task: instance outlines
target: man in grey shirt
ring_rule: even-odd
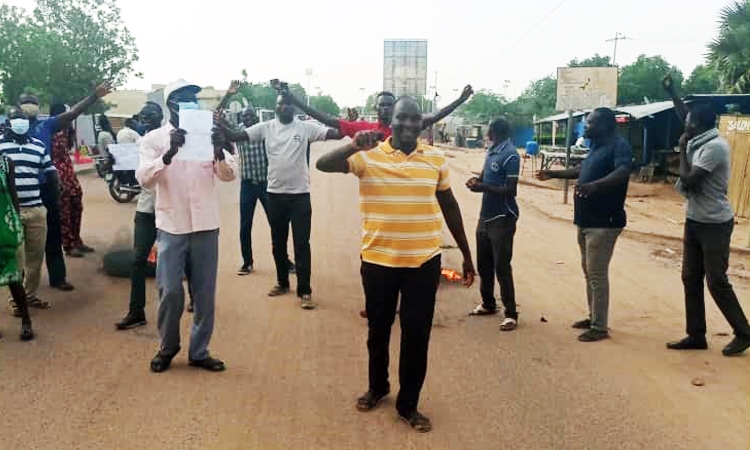
[[[316,309],[317,303],[313,301],[310,282],[311,274],[311,259],[310,241],[312,209],[310,191],[309,150],[312,142],[339,138],[338,131],[307,121],[300,121],[294,117],[294,108],[288,99],[286,89],[282,88],[276,104],[276,116],[274,120],[257,124],[240,131],[229,128],[226,123],[219,121],[221,128],[219,132],[230,142],[252,142],[265,141],[266,153],[268,162],[267,181],[269,220],[271,229],[273,254],[277,272],[277,285],[267,294],[272,297],[284,295],[290,292],[287,250],[289,229],[291,223],[297,275],[297,293],[302,309]]]
[[[733,329],[735,337],[722,351],[725,356],[739,355],[750,348],[750,326],[727,275],[731,238],[734,225],[734,215],[727,195],[730,175],[730,148],[726,140],[720,136],[716,125],[716,114],[711,103],[700,102],[690,105],[686,118],[685,133],[681,138],[680,175],[677,188],[687,199],[687,208],[684,234],[682,279],[684,284],[687,326],[687,337],[679,341],[667,343],[667,348],[674,350],[690,350],[707,349],[704,291],[704,277],[707,283],[709,291],[722,313]],[[678,99],[678,112],[683,106]]]

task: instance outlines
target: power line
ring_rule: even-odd
[[[616,32],[615,37],[611,39],[606,40],[606,42],[613,42],[614,40],[614,49],[612,61],[612,66],[616,66],[617,47],[619,39],[620,40],[632,40],[619,32]]]
[[[502,53],[486,65],[479,69],[464,76],[466,78],[470,77],[479,73],[480,73],[488,68],[493,65],[512,50],[527,37],[540,25],[563,5],[568,1],[566,0],[562,0],[553,8],[546,14],[535,24],[530,28],[517,40],[508,48]]]

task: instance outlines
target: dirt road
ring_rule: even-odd
[[[210,350],[227,362],[228,372],[212,374],[188,368],[184,350],[168,373],[153,375],[147,366],[156,349],[154,289],[149,289],[148,326],[128,332],[115,332],[113,325],[127,307],[128,281],[108,278],[99,271],[103,251],[122,233],[130,234],[134,205],[117,205],[106,195],[104,182],[93,175],[83,177],[85,193],[84,238],[101,252],[84,260],[69,260],[69,279],[79,288],[71,294],[39,292],[55,304],[51,311],[33,311],[38,340],[25,344],[16,340],[18,324],[7,312],[0,313],[0,449],[338,449],[401,449],[658,450],[746,450],[750,445],[750,356],[727,360],[719,350],[731,338],[715,334],[731,332],[713,304],[708,307],[710,352],[670,353],[663,348],[665,341],[682,336],[684,325],[679,271],[674,259],[654,256],[656,245],[621,239],[612,264],[611,341],[581,344],[569,324],[585,315],[583,285],[573,225],[545,219],[524,203],[516,241],[514,265],[521,320],[518,331],[501,335],[497,318],[466,318],[478,297],[478,290],[445,285],[440,291],[430,354],[430,365],[420,407],[433,420],[434,432],[419,436],[396,418],[392,397],[374,413],[362,414],[353,409],[354,399],[366,389],[365,323],[357,314],[363,303],[358,271],[359,218],[355,178],[313,173],[313,289],[321,308],[311,312],[300,310],[293,296],[271,299],[264,295],[274,280],[267,223],[257,215],[254,236],[257,272],[241,279],[234,274],[238,264],[238,183],[223,186],[221,250],[216,332]],[[464,175],[453,173],[454,188],[462,207],[471,243],[480,198],[463,189]],[[457,250],[447,250],[444,266],[461,267]],[[746,310],[750,310],[747,285],[734,280]],[[314,157],[331,145],[320,145],[313,148]],[[706,384],[699,388],[690,382],[698,377]],[[397,332],[392,347],[395,357],[398,347]],[[394,356],[391,373],[397,374],[397,360]]]

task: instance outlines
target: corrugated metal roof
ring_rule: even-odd
[[[637,120],[674,108],[673,102],[671,101],[664,101],[641,105],[619,106],[615,109],[616,112],[621,114],[623,113],[628,114]]]
[[[537,120],[534,124],[554,122],[567,119],[568,117],[568,112],[564,113],[558,114]],[[574,112],[573,117],[579,117],[583,115],[587,114],[592,110],[586,110],[582,111],[578,111]]]

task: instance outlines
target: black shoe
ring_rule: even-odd
[[[382,393],[376,393],[369,389],[364,395],[357,399],[356,409],[362,412],[367,412],[372,410],[377,407],[381,400],[389,394],[389,389]]]
[[[276,285],[269,291],[268,296],[271,297],[275,297],[285,295],[289,293],[291,289],[287,286]]]
[[[31,324],[23,324],[22,327],[21,331],[20,336],[19,335],[21,341],[29,341],[34,339],[35,335],[34,331],[33,330]]]
[[[288,271],[291,274],[296,274],[296,267],[295,263],[290,260],[289,259],[287,263]]]
[[[582,329],[586,330],[591,328],[591,320],[589,319],[584,319],[573,323],[571,327],[575,329]]]
[[[610,338],[609,332],[595,329],[589,329],[578,337],[578,340],[582,342],[594,342]]]
[[[67,257],[72,258],[82,258],[86,255],[82,252],[77,249],[73,249],[71,250],[65,252],[65,253]]]
[[[95,249],[85,244],[81,244],[77,249],[79,252],[86,253],[91,253],[95,252]]]
[[[430,419],[415,410],[410,413],[406,414],[399,413],[399,417],[404,421],[409,424],[412,428],[421,433],[425,433],[432,430],[432,425]]]
[[[252,273],[253,269],[252,265],[243,265],[242,267],[237,270],[237,275],[240,276],[244,276],[248,275]]]
[[[52,288],[65,292],[69,292],[74,290],[75,288],[74,286],[67,282],[62,282],[64,283],[53,285],[51,285]]]
[[[724,356],[736,356],[741,354],[745,352],[750,346],[750,336],[737,336],[726,346],[725,346],[722,352]]]
[[[705,337],[697,337],[689,336],[679,341],[670,342],[666,344],[667,348],[671,350],[704,350],[708,349],[708,346]]]
[[[140,311],[136,312],[131,311],[126,315],[127,316],[115,325],[118,330],[126,330],[134,328],[139,326],[143,326],[147,324],[144,311]]]

